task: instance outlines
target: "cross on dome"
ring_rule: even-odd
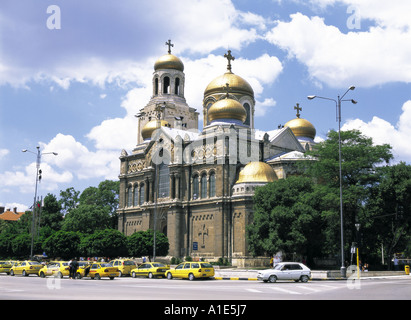
[[[164,44],[168,46],[168,53],[171,54],[171,47],[174,47],[174,44],[172,44],[170,39],[169,38],[168,42],[167,42]]]
[[[231,55],[231,49],[230,51],[229,49],[227,54],[224,54],[224,56],[228,61],[227,70],[231,72],[231,61],[234,61],[235,59],[235,57]]]
[[[297,118],[300,118],[300,111],[302,111],[302,109],[299,105],[298,102],[295,107],[294,105],[294,109],[297,110],[297,115],[296,113]]]

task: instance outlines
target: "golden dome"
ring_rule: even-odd
[[[231,93],[239,93],[248,94],[254,97],[254,92],[252,88],[248,82],[241,77],[229,71],[224,74],[218,77],[211,81],[205,90],[204,96],[215,93],[224,93],[223,86],[224,88],[228,82]]]
[[[312,139],[314,139],[316,135],[316,130],[314,126],[307,120],[299,118],[295,118],[295,119],[288,121],[284,126],[290,128],[296,137],[308,137]]]
[[[264,162],[255,161],[248,163],[240,172],[238,181],[235,183],[245,183],[249,182],[264,183],[272,182],[278,180],[277,176],[275,172],[271,166]]]
[[[245,109],[241,104],[241,103],[233,99],[227,98],[216,102],[209,108],[208,113],[208,118],[209,122],[220,119],[227,119],[238,120],[243,123],[247,118],[247,113]]]
[[[155,63],[154,67],[155,71],[159,70],[160,69],[173,69],[181,71],[184,71],[184,65],[180,59],[172,54],[169,53],[164,55],[158,59]]]
[[[152,120],[145,124],[141,131],[142,136],[144,140],[151,139],[153,132],[163,126],[167,127],[171,127],[169,123],[165,120],[158,120],[154,119],[156,120]]]

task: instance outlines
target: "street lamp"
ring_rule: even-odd
[[[342,277],[346,277],[346,268],[344,264],[345,259],[344,258],[343,221],[343,210],[342,187],[342,171],[341,166],[342,168],[341,149],[341,101],[349,101],[354,104],[358,102],[352,99],[348,100],[342,100],[348,92],[354,90],[356,86],[350,86],[346,92],[342,96],[338,96],[337,100],[329,98],[312,95],[307,97],[310,101],[316,98],[334,101],[336,104],[336,116],[339,126],[338,132],[339,142],[339,172],[340,194],[340,207],[341,241],[341,273]]]
[[[23,153],[27,152],[35,154],[37,157],[36,164],[36,168],[37,170],[36,175],[35,192],[33,205],[32,228],[31,249],[30,258],[34,257],[33,256],[33,252],[34,234],[35,212],[35,207],[37,195],[38,183],[41,179],[41,175],[42,171],[40,170],[41,156],[43,155],[52,154],[57,157],[58,153],[54,152],[42,153],[40,152],[40,148],[41,147],[37,146],[37,152],[35,152],[25,149],[22,150]]]

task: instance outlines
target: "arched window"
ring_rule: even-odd
[[[175,84],[174,93],[177,95],[181,94],[180,93],[180,79],[178,78],[175,79]]]
[[[139,204],[142,205],[145,201],[145,185],[143,184],[142,183],[140,187],[139,198]]]
[[[207,198],[207,177],[205,173],[201,176],[201,198]]]
[[[159,167],[159,191],[158,198],[164,198],[169,197],[170,183],[170,179],[169,168],[166,164],[162,163]]]
[[[138,206],[138,187],[137,184],[134,188],[134,206]]]
[[[158,95],[159,87],[159,81],[157,77],[155,80],[155,95]]]
[[[209,197],[215,197],[216,192],[215,187],[215,182],[216,182],[215,178],[215,174],[213,171],[210,175],[209,180]]]
[[[130,186],[128,187],[127,196],[127,207],[132,207],[132,202],[133,204],[132,200],[133,194],[132,187]]]
[[[164,77],[163,84],[163,93],[170,93],[170,78],[168,77]]]
[[[246,103],[243,105],[246,111],[247,115],[246,119],[244,123],[246,125],[250,126],[251,124],[251,108],[249,104],[247,103]]]
[[[193,200],[194,198],[198,198],[199,192],[199,179],[198,175],[195,175],[193,178],[192,195]]]

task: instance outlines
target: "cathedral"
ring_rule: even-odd
[[[130,154],[123,149],[120,158],[120,189],[118,215],[118,229],[127,236],[136,232],[151,229],[164,233],[168,238],[170,246],[168,256],[173,257],[186,257],[201,258],[211,261],[226,258],[234,265],[242,266],[251,265],[254,258],[249,253],[245,228],[253,222],[253,196],[255,188],[296,173],[296,162],[304,158],[304,152],[312,147],[316,132],[315,127],[308,121],[300,117],[301,106],[296,105],[297,117],[269,132],[263,132],[254,128],[255,101],[253,89],[247,81],[232,71],[232,63],[235,59],[229,50],[224,56],[227,60],[227,71],[213,79],[204,90],[203,107],[203,127],[199,131],[199,112],[187,104],[184,95],[185,82],[184,65],[181,59],[171,53],[171,40],[166,43],[169,51],[155,62],[152,80],[152,97],[136,116],[138,125],[137,144]]]

